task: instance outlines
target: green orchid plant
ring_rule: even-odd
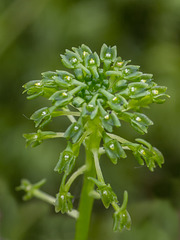
[[[43,180],[33,185],[29,181],[24,179],[18,189],[26,191],[25,200],[35,196],[48,202],[55,206],[55,211],[68,214],[77,219],[75,240],[86,240],[88,236],[88,232],[93,203],[94,199],[100,199],[106,208],[113,207],[114,211],[113,217],[114,221],[113,226],[113,231],[120,231],[131,228],[131,219],[127,210],[128,194],[125,190],[122,204],[120,204],[117,197],[110,184],[105,181],[101,168],[101,164],[100,160],[105,153],[114,165],[122,158],[127,158],[126,151],[131,151],[134,156],[140,165],[146,165],[152,172],[157,164],[160,168],[164,162],[161,152],[146,141],[142,139],[136,139],[136,142],[131,142],[117,135],[113,134],[114,127],[121,128],[121,121],[127,122],[140,134],[147,133],[148,127],[154,123],[144,114],[140,112],[142,108],[146,108],[152,103],[163,103],[168,96],[166,93],[166,87],[157,85],[153,80],[153,75],[144,73],[139,70],[140,66],[130,65],[130,61],[124,61],[121,57],[117,57],[117,51],[116,46],[109,47],[104,43],[101,49],[100,56],[95,52],[93,53],[89,47],[83,44],[77,48],[73,47],[72,51],[66,50],[65,54],[61,56],[63,65],[72,72],[57,70],[55,72],[51,71],[42,73],[42,79],[28,82],[23,87],[28,95],[27,99],[33,99],[41,96],[47,98],[51,103],[51,107],[43,107],[32,114],[31,118],[38,129],[36,133],[32,133],[24,134],[27,144],[33,147],[37,146],[42,143],[45,139],[54,138],[67,138],[67,147],[60,154],[58,162],[54,169],[57,173],[62,174],[62,179],[58,193],[53,197],[43,192],[39,189],[45,181]],[[41,130],[54,118],[60,116],[66,116],[71,122],[65,133],[59,132],[45,131]],[[84,177],[82,191],[78,210],[73,209],[73,197],[70,192],[71,185],[82,173]],[[79,169],[73,171],[77,161],[81,145],[85,146],[86,158],[85,163]]]

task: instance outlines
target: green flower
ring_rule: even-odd
[[[124,211],[119,210],[121,211],[116,211],[113,216],[114,221],[113,226],[113,231],[120,231],[120,232],[125,229],[130,230],[131,228],[131,219],[129,214],[127,210],[122,210]]]
[[[73,147],[71,143],[69,141],[68,144],[66,148],[60,155],[59,160],[56,166],[55,167],[54,171],[56,171],[60,173],[63,172],[67,175],[71,172],[74,166],[76,157],[74,152],[73,151]]]
[[[57,213],[61,211],[62,214],[67,213],[67,212],[72,210],[73,206],[72,202],[73,196],[68,192],[60,192],[56,195],[55,208],[55,212]]]
[[[94,178],[90,177],[88,179],[96,184],[98,188],[97,191],[100,195],[100,197],[105,207],[105,208],[109,208],[110,204],[114,203],[118,203],[117,197],[115,193],[113,191],[110,185],[111,184],[106,184],[101,182]]]
[[[154,171],[154,169],[156,166],[157,163],[159,167],[162,167],[163,162],[164,164],[164,159],[162,154],[159,150],[154,147],[153,147],[146,141],[142,139],[137,139],[135,140],[141,144],[127,142],[121,145],[128,147],[132,152],[135,158],[136,158],[140,165],[144,165],[144,161],[149,169],[151,170],[149,171]]]
[[[33,113],[31,117],[29,118],[32,120],[34,120],[36,128],[37,127],[42,127],[51,121],[52,118],[51,113],[53,112],[52,108],[45,107],[43,108],[42,108]]]
[[[41,144],[43,141],[44,140],[46,139],[55,137],[57,134],[55,132],[49,131],[41,131],[40,129],[36,132],[38,133],[35,133],[23,134],[23,136],[26,140],[26,146],[32,145],[30,146],[35,147]]]
[[[68,140],[71,139],[72,139],[72,142],[75,143],[78,141],[81,136],[83,132],[83,127],[81,123],[75,123],[77,122],[73,123],[69,126],[64,134],[64,137],[68,139]]]
[[[112,162],[113,164],[117,164],[117,160],[121,158],[126,158],[126,154],[121,145],[118,141],[113,139],[113,140],[105,134],[104,134],[103,138],[104,144],[104,146],[106,153]]]

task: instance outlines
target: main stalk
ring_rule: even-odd
[[[93,203],[94,199],[90,196],[90,192],[94,189],[94,184],[93,182],[88,180],[88,177],[95,177],[96,173],[93,155],[91,150],[99,149],[101,138],[101,134],[102,130],[98,120],[97,119],[97,118],[92,121],[90,119],[87,125],[89,130],[92,130],[92,132],[87,138],[85,143],[86,153],[86,169],[87,169],[84,175],[83,185],[81,193],[79,208],[79,217],[77,220],[76,227],[75,240],[87,240],[88,236],[90,221],[92,210]]]

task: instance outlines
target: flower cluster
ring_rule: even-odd
[[[72,48],[72,51],[66,50],[65,54],[60,56],[65,67],[71,70],[71,72],[57,70],[54,72],[50,71],[42,73],[42,79],[28,82],[23,87],[28,95],[28,99],[33,99],[40,96],[47,98],[51,103],[51,107],[43,107],[32,114],[31,118],[39,129],[36,133],[24,134],[28,145],[37,146],[45,139],[59,137],[65,137],[68,142],[66,149],[60,155],[58,162],[54,170],[63,175],[63,177],[59,192],[56,196],[55,207],[56,212],[60,211],[64,213],[72,210],[72,196],[69,191],[70,186],[73,180],[83,172],[79,170],[71,176],[67,183],[66,178],[72,173],[79,151],[81,144],[85,144],[87,137],[91,135],[94,131],[98,131],[103,143],[103,150],[111,160],[113,164],[117,164],[118,159],[127,157],[125,150],[130,150],[138,161],[140,165],[146,164],[149,169],[153,171],[157,164],[161,167],[164,161],[162,154],[154,147],[142,139],[136,139],[137,143],[133,143],[118,136],[111,134],[114,127],[121,127],[121,121],[127,122],[140,134],[147,133],[148,127],[154,123],[144,114],[140,112],[142,108],[146,108],[152,103],[163,103],[168,96],[166,93],[166,87],[157,85],[153,79],[153,75],[141,72],[138,65],[129,65],[130,61],[126,61],[117,56],[117,50],[115,46],[109,47],[105,44],[102,46],[99,57],[96,52],[93,53],[90,48],[83,44],[80,47]],[[97,193],[107,209],[111,205],[115,208],[114,219],[114,230],[130,229],[131,222],[129,214],[126,209],[127,200],[123,207],[119,207],[119,203],[116,195],[111,188],[110,184],[106,184],[103,178],[99,162],[100,153],[96,152],[92,148],[92,153],[94,157],[97,178],[89,177],[89,181],[92,181],[97,187]],[[71,124],[64,133],[58,133],[40,130],[54,118],[65,115],[71,120]]]
[[[137,112],[136,111],[143,107],[147,107],[151,103],[161,103],[165,101],[164,97],[166,96],[166,87],[158,86],[153,80],[152,74],[145,74],[139,71],[139,66],[129,65],[127,64],[131,61],[124,61],[119,57],[117,57],[117,52],[116,47],[109,47],[104,44],[101,49],[100,58],[97,53],[93,53],[87,46],[83,45],[78,48],[73,48],[73,51],[66,50],[65,55],[61,55],[63,64],[67,67],[74,70],[74,74],[64,71],[48,72],[42,73],[42,80],[30,81],[24,85],[25,91],[29,95],[29,99],[35,98],[39,96],[43,96],[47,98],[52,102],[52,106],[48,108],[47,107],[37,110],[30,118],[35,121],[36,126],[42,127],[50,121],[54,115],[54,112],[69,105],[79,109],[82,114],[82,109],[84,109],[83,114],[88,115],[93,119],[99,114],[104,128],[108,131],[112,131],[112,126],[120,126],[119,118],[130,123],[138,132],[143,133],[147,131],[147,127],[153,123],[144,115]]]

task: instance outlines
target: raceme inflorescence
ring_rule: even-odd
[[[163,103],[168,96],[166,93],[166,87],[157,85],[153,80],[153,75],[144,73],[139,70],[139,66],[133,65],[129,65],[130,61],[124,61],[121,57],[117,57],[117,51],[116,46],[109,47],[104,43],[101,49],[100,56],[95,52],[93,53],[90,48],[83,44],[77,48],[73,47],[72,51],[66,50],[65,54],[61,56],[63,65],[72,71],[63,71],[59,70],[46,72],[42,73],[42,79],[28,82],[23,87],[28,95],[27,99],[33,99],[41,96],[47,98],[51,103],[50,107],[43,107],[32,114],[31,118],[38,129],[36,133],[24,134],[27,144],[33,147],[38,146],[46,139],[62,137],[67,139],[67,147],[60,154],[58,162],[54,169],[57,173],[62,174],[62,179],[59,190],[55,198],[39,190],[44,181],[38,183],[33,185],[27,180],[22,180],[22,185],[18,188],[26,191],[25,200],[35,196],[45,200],[53,204],[56,212],[67,213],[77,219],[76,239],[86,239],[88,230],[82,230],[83,223],[85,228],[85,221],[89,225],[89,220],[92,207],[93,199],[101,199],[106,209],[111,205],[114,209],[113,217],[114,221],[113,227],[114,231],[120,231],[124,229],[130,229],[131,225],[131,218],[126,208],[128,199],[127,191],[124,192],[124,196],[122,204],[120,204],[117,197],[110,184],[106,183],[102,172],[100,159],[105,153],[114,165],[118,163],[119,159],[127,157],[126,152],[130,150],[140,165],[146,165],[152,172],[157,164],[160,168],[164,162],[163,157],[159,150],[143,139],[136,139],[136,142],[131,142],[117,135],[113,134],[114,127],[120,128],[122,120],[126,122],[140,134],[147,133],[147,128],[154,123],[144,114],[140,112],[142,108],[146,108],[152,103]],[[53,118],[66,115],[71,123],[65,132],[42,131],[43,127],[49,123]],[[79,211],[73,209],[73,197],[70,192],[70,188],[75,179],[82,174],[84,175],[84,180],[79,207]],[[74,171],[81,144],[85,147],[86,155],[86,160],[83,166]],[[79,236],[83,235],[82,231],[87,231],[82,238]]]

